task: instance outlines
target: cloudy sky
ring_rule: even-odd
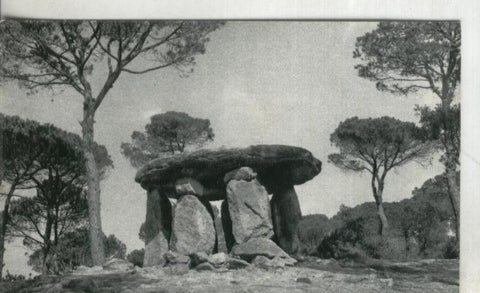
[[[144,246],[137,236],[140,224],[145,220],[146,193],[134,181],[135,170],[120,152],[120,143],[129,141],[132,130],[142,130],[151,115],[168,111],[183,111],[195,117],[210,119],[216,140],[210,147],[238,147],[256,144],[283,144],[299,146],[309,150],[324,163],[322,172],[311,181],[296,187],[303,214],[321,213],[330,216],[335,214],[342,203],[350,207],[373,199],[367,174],[345,173],[327,162],[327,155],[335,151],[329,140],[330,135],[341,121],[353,116],[362,118],[388,115],[407,121],[419,121],[413,110],[416,104],[432,105],[437,102],[429,92],[423,92],[407,97],[378,92],[373,83],[358,77],[354,68],[356,60],[352,58],[356,37],[374,29],[377,24],[370,22],[229,22],[225,27],[211,34],[206,54],[198,57],[193,73],[187,78],[181,76],[173,68],[138,76],[125,74],[121,76],[97,112],[95,130],[95,140],[106,146],[113,159],[115,167],[102,185],[102,211],[103,229],[106,234],[114,234],[126,244],[129,251]],[[80,134],[81,106],[82,98],[69,89],[53,97],[48,92],[28,96],[13,83],[0,87],[0,112],[54,124],[63,129]],[[436,157],[430,166],[424,167],[412,163],[393,171],[388,175],[384,195],[386,201],[397,201],[411,196],[411,190],[443,170]],[[7,269],[15,273],[20,249],[16,247],[7,251]]]

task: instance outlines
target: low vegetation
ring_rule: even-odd
[[[447,190],[447,179],[443,173],[425,182],[421,187],[414,190],[411,198],[392,203],[384,203],[386,215],[391,221],[388,233],[382,236],[378,234],[379,224],[375,213],[377,205],[373,202],[364,203],[352,208],[341,206],[340,211],[330,219],[323,215],[310,215],[304,217],[300,226],[300,235],[302,246],[302,252],[307,255],[313,255],[325,258],[329,258],[361,260],[361,258],[372,258],[402,261],[429,258],[457,258],[459,254],[455,239],[455,218],[453,214]]]

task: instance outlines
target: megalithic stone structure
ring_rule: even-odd
[[[275,239],[278,245],[289,254],[294,254],[298,253],[299,245],[298,227],[302,217],[299,203],[297,195],[293,186],[281,186],[276,187],[271,200],[271,207],[273,224],[275,235]]]
[[[171,157],[152,160],[139,170],[135,179],[147,192],[147,213],[146,222],[147,238],[144,265],[149,266],[162,264],[163,256],[169,249],[185,254],[200,252],[211,253],[216,250],[217,243],[211,207],[208,201],[223,200],[221,211],[222,223],[225,234],[226,245],[229,251],[235,246],[256,243],[257,239],[268,241],[272,237],[282,249],[291,254],[297,253],[299,245],[298,232],[298,225],[301,218],[301,211],[294,185],[298,185],[310,180],[321,172],[321,162],[308,151],[302,148],[282,145],[258,145],[242,149],[203,150],[187,154],[182,154]],[[177,204],[173,212],[168,198],[177,199]],[[269,194],[273,194],[270,205],[268,201]]]
[[[167,196],[162,192],[160,188],[153,188],[148,190],[147,195],[147,206],[145,226],[145,243],[146,245],[144,259],[144,266],[164,265],[165,261],[162,255],[167,252],[169,248],[168,242],[169,242],[171,232],[172,212],[172,206]]]

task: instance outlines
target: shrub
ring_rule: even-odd
[[[331,225],[328,218],[324,215],[315,214],[317,215],[308,215],[303,217],[299,225],[300,253],[307,255],[313,255],[317,254],[317,249],[318,245],[323,239],[329,233],[331,229]]]
[[[141,267],[143,267],[143,263],[145,251],[143,248],[141,249],[134,250],[127,255],[127,260],[136,266]]]

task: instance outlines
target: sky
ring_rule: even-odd
[[[120,151],[120,143],[129,142],[132,131],[143,130],[151,115],[168,111],[180,111],[199,118],[210,119],[216,138],[208,147],[241,147],[257,144],[285,144],[306,148],[324,163],[322,172],[312,180],[296,188],[303,214],[322,214],[333,216],[343,204],[351,207],[373,199],[367,174],[345,172],[328,163],[327,156],[336,150],[329,142],[330,135],[341,121],[356,115],[361,118],[390,116],[406,121],[419,122],[414,110],[415,105],[434,105],[437,101],[430,92],[421,92],[405,97],[377,91],[373,82],[358,77],[354,67],[357,61],[353,57],[356,38],[377,27],[375,22],[230,22],[210,35],[205,54],[197,57],[193,73],[184,78],[173,68],[141,75],[122,75],[111,90],[96,114],[95,141],[106,146],[114,162],[114,168],[102,183],[101,197],[103,229],[106,235],[113,234],[125,243],[128,251],[144,247],[138,236],[139,227],[145,219],[146,193],[134,180],[136,171]],[[79,122],[82,118],[82,97],[68,89],[53,96],[48,91],[28,96],[15,82],[0,87],[0,112],[52,124],[77,134],[81,133]],[[437,157],[433,157],[431,165],[426,166],[410,163],[388,174],[384,194],[384,201],[398,201],[411,196],[411,191],[428,179],[444,171]],[[18,272],[27,258],[21,252],[21,244],[12,243],[10,249],[7,243],[6,266],[12,272]]]

